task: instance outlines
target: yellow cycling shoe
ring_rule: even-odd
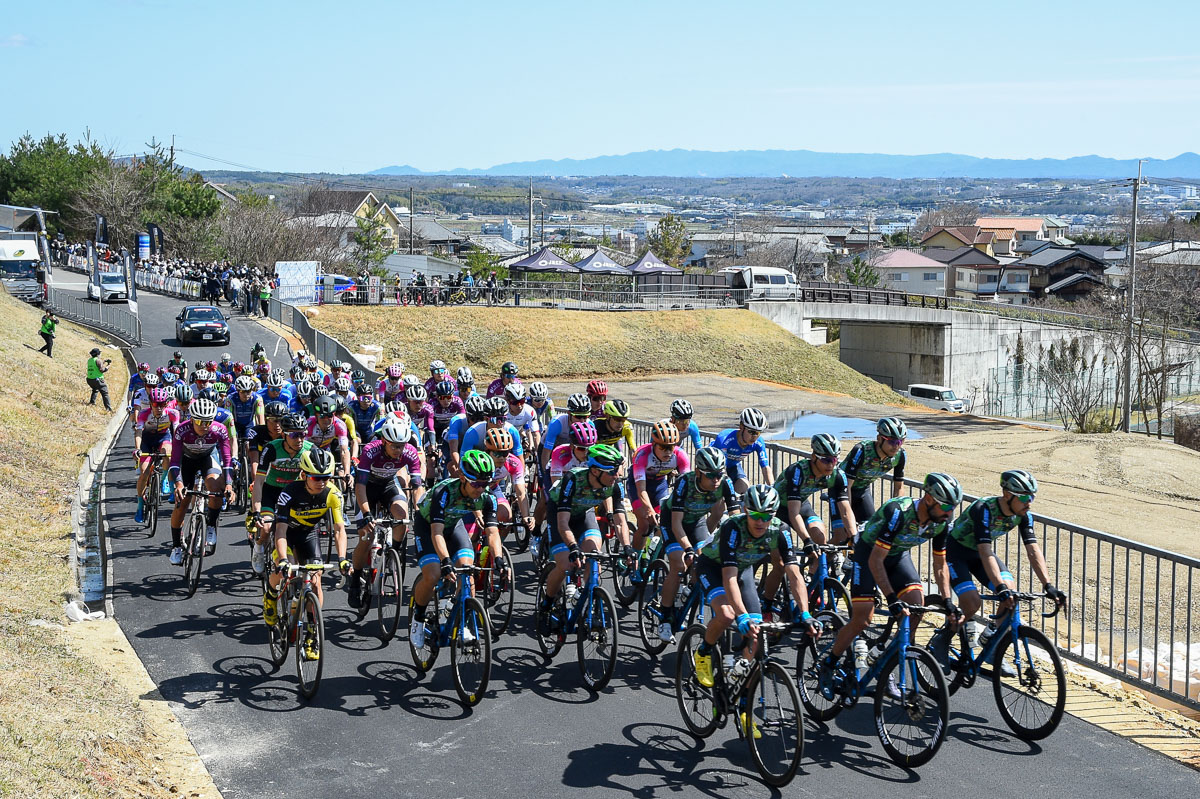
[[[715,684],[712,667],[712,658],[711,654],[703,655],[696,651],[694,655],[695,678],[700,685],[707,688],[712,688]]]
[[[310,661],[314,661],[319,659],[319,651],[317,647],[317,643],[315,635],[304,642],[303,650],[304,658]]]
[[[748,733],[752,731],[753,738],[757,740],[762,738],[762,734],[757,723],[753,723],[749,717],[747,712],[743,711],[739,715],[743,731]]]
[[[277,604],[277,598],[268,591],[263,594],[263,619],[266,625],[273,626],[278,623]]]

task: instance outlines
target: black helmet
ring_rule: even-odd
[[[268,402],[264,409],[266,418],[272,418],[279,419],[288,414],[288,408],[286,404],[281,402]]]
[[[307,429],[307,421],[303,415],[299,413],[291,413],[284,416],[281,420],[281,427],[286,431],[302,431]]]
[[[514,362],[511,361],[503,363],[501,373],[502,376],[515,377],[518,375],[518,367]]]
[[[318,415],[331,415],[335,413],[337,409],[336,400],[332,397],[327,395],[319,398],[314,404],[314,409]]]
[[[490,416],[496,417],[501,416],[507,416],[507,404],[503,397],[491,397],[486,402],[486,413]]]

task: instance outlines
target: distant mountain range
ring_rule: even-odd
[[[710,151],[676,149],[655,150],[583,159],[542,160],[506,163],[483,169],[466,169],[426,172],[408,165],[383,167],[367,174],[382,175],[602,176],[607,175],[691,177],[814,177],[953,178],[1049,178],[1094,179],[1134,177],[1137,173],[1137,159],[1114,159],[1092,155],[1060,159],[994,159],[947,153],[914,156],[858,153],[827,153],[804,150],[764,150]],[[1160,177],[1200,179],[1200,155],[1188,152],[1167,160],[1151,159],[1144,167],[1145,174]]]

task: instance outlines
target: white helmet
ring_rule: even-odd
[[[753,431],[761,432],[767,429],[767,423],[765,415],[758,409],[751,407],[743,410],[740,416],[740,422],[741,426]]]
[[[247,375],[242,375],[235,380],[234,388],[238,391],[243,391],[252,392],[256,390],[256,384],[253,378]]]
[[[378,432],[378,436],[385,441],[395,444],[403,445],[410,441],[412,433],[411,427],[407,420],[403,420],[392,414],[384,420]]]

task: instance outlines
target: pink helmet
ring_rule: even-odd
[[[591,421],[582,421],[571,424],[570,429],[570,436],[573,446],[589,447],[596,444],[598,439],[597,431],[594,425]]]
[[[158,387],[150,390],[150,398],[152,403],[166,403],[170,401],[172,395],[170,391],[163,387]]]
[[[137,367],[139,372],[148,372],[151,368],[150,364],[146,362],[141,362]]]
[[[387,368],[387,376],[393,379],[398,379],[402,377],[403,373],[403,368],[399,363],[394,363]]]

